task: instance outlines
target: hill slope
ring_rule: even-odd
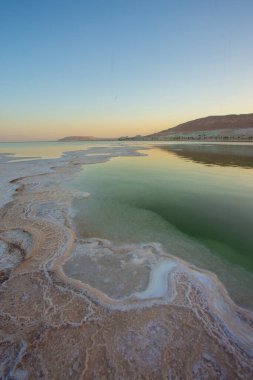
[[[169,129],[153,134],[146,136],[147,138],[154,139],[185,138],[196,138],[200,139],[205,138],[232,138],[253,139],[253,113],[249,114],[234,115],[218,116],[210,116],[190,121],[180,124],[173,128]]]

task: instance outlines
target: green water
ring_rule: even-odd
[[[91,196],[87,199],[76,201],[74,206],[76,214],[74,220],[79,234],[83,237],[100,237],[123,242],[160,242],[167,251],[192,263],[210,270],[217,274],[237,303],[247,307],[253,308],[253,215],[253,145],[191,144],[169,144],[149,150],[147,157],[116,158],[107,163],[85,166],[77,178],[73,186],[81,190],[90,192]]]

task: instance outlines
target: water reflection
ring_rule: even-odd
[[[77,200],[74,205],[75,214],[74,221],[78,233],[82,238],[91,237],[99,237],[122,243],[158,242],[162,244],[166,251],[191,263],[216,273],[223,282],[235,301],[245,307],[253,308],[253,237],[252,233],[253,217],[253,179],[252,172],[241,167],[252,167],[253,145],[236,146],[203,144],[199,145],[167,142],[166,146],[145,151],[149,155],[141,157],[123,157],[112,160],[104,164],[86,165],[71,185],[80,190],[91,193],[90,198]],[[228,165],[238,166],[228,170]]]
[[[204,164],[208,166],[225,166],[247,168],[253,168],[253,145],[240,145],[200,144],[192,144],[188,143],[186,144],[178,144],[165,146],[161,146],[160,149],[174,154],[187,160],[195,162]]]

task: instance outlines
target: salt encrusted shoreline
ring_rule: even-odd
[[[209,379],[253,378],[253,314],[235,305],[215,275],[190,265],[164,252],[159,244],[119,245],[100,239],[79,240],[73,229],[70,216],[72,200],[76,197],[85,197],[89,194],[65,189],[61,185],[63,181],[70,180],[80,170],[81,165],[108,161],[111,157],[139,155],[136,148],[115,147],[111,148],[93,148],[86,151],[68,152],[58,159],[9,162],[11,156],[5,155],[0,156],[1,177],[0,224],[0,379],[32,379],[36,378],[53,379],[134,379],[175,378]],[[121,256],[120,267],[126,276],[125,287],[121,293],[114,295],[113,283],[118,280],[111,271],[111,284],[90,285],[68,276],[64,266],[77,257],[88,257],[93,267],[104,271],[108,270],[105,257],[112,263]],[[146,268],[142,286],[136,291],[127,288],[132,275],[126,271],[134,265],[138,273]]]

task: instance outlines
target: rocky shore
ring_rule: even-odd
[[[84,240],[77,237],[71,221],[71,203],[77,197],[86,197],[90,194],[66,189],[62,182],[69,181],[80,171],[82,165],[105,162],[114,157],[139,155],[137,148],[120,147],[92,148],[86,151],[68,152],[58,159],[23,161],[16,161],[9,155],[0,156],[1,182],[0,239],[0,379],[166,379],[251,379],[253,375],[253,313],[236,306],[216,276],[209,272],[202,270],[172,256],[157,243],[131,245],[126,243],[121,245],[97,238]]]

